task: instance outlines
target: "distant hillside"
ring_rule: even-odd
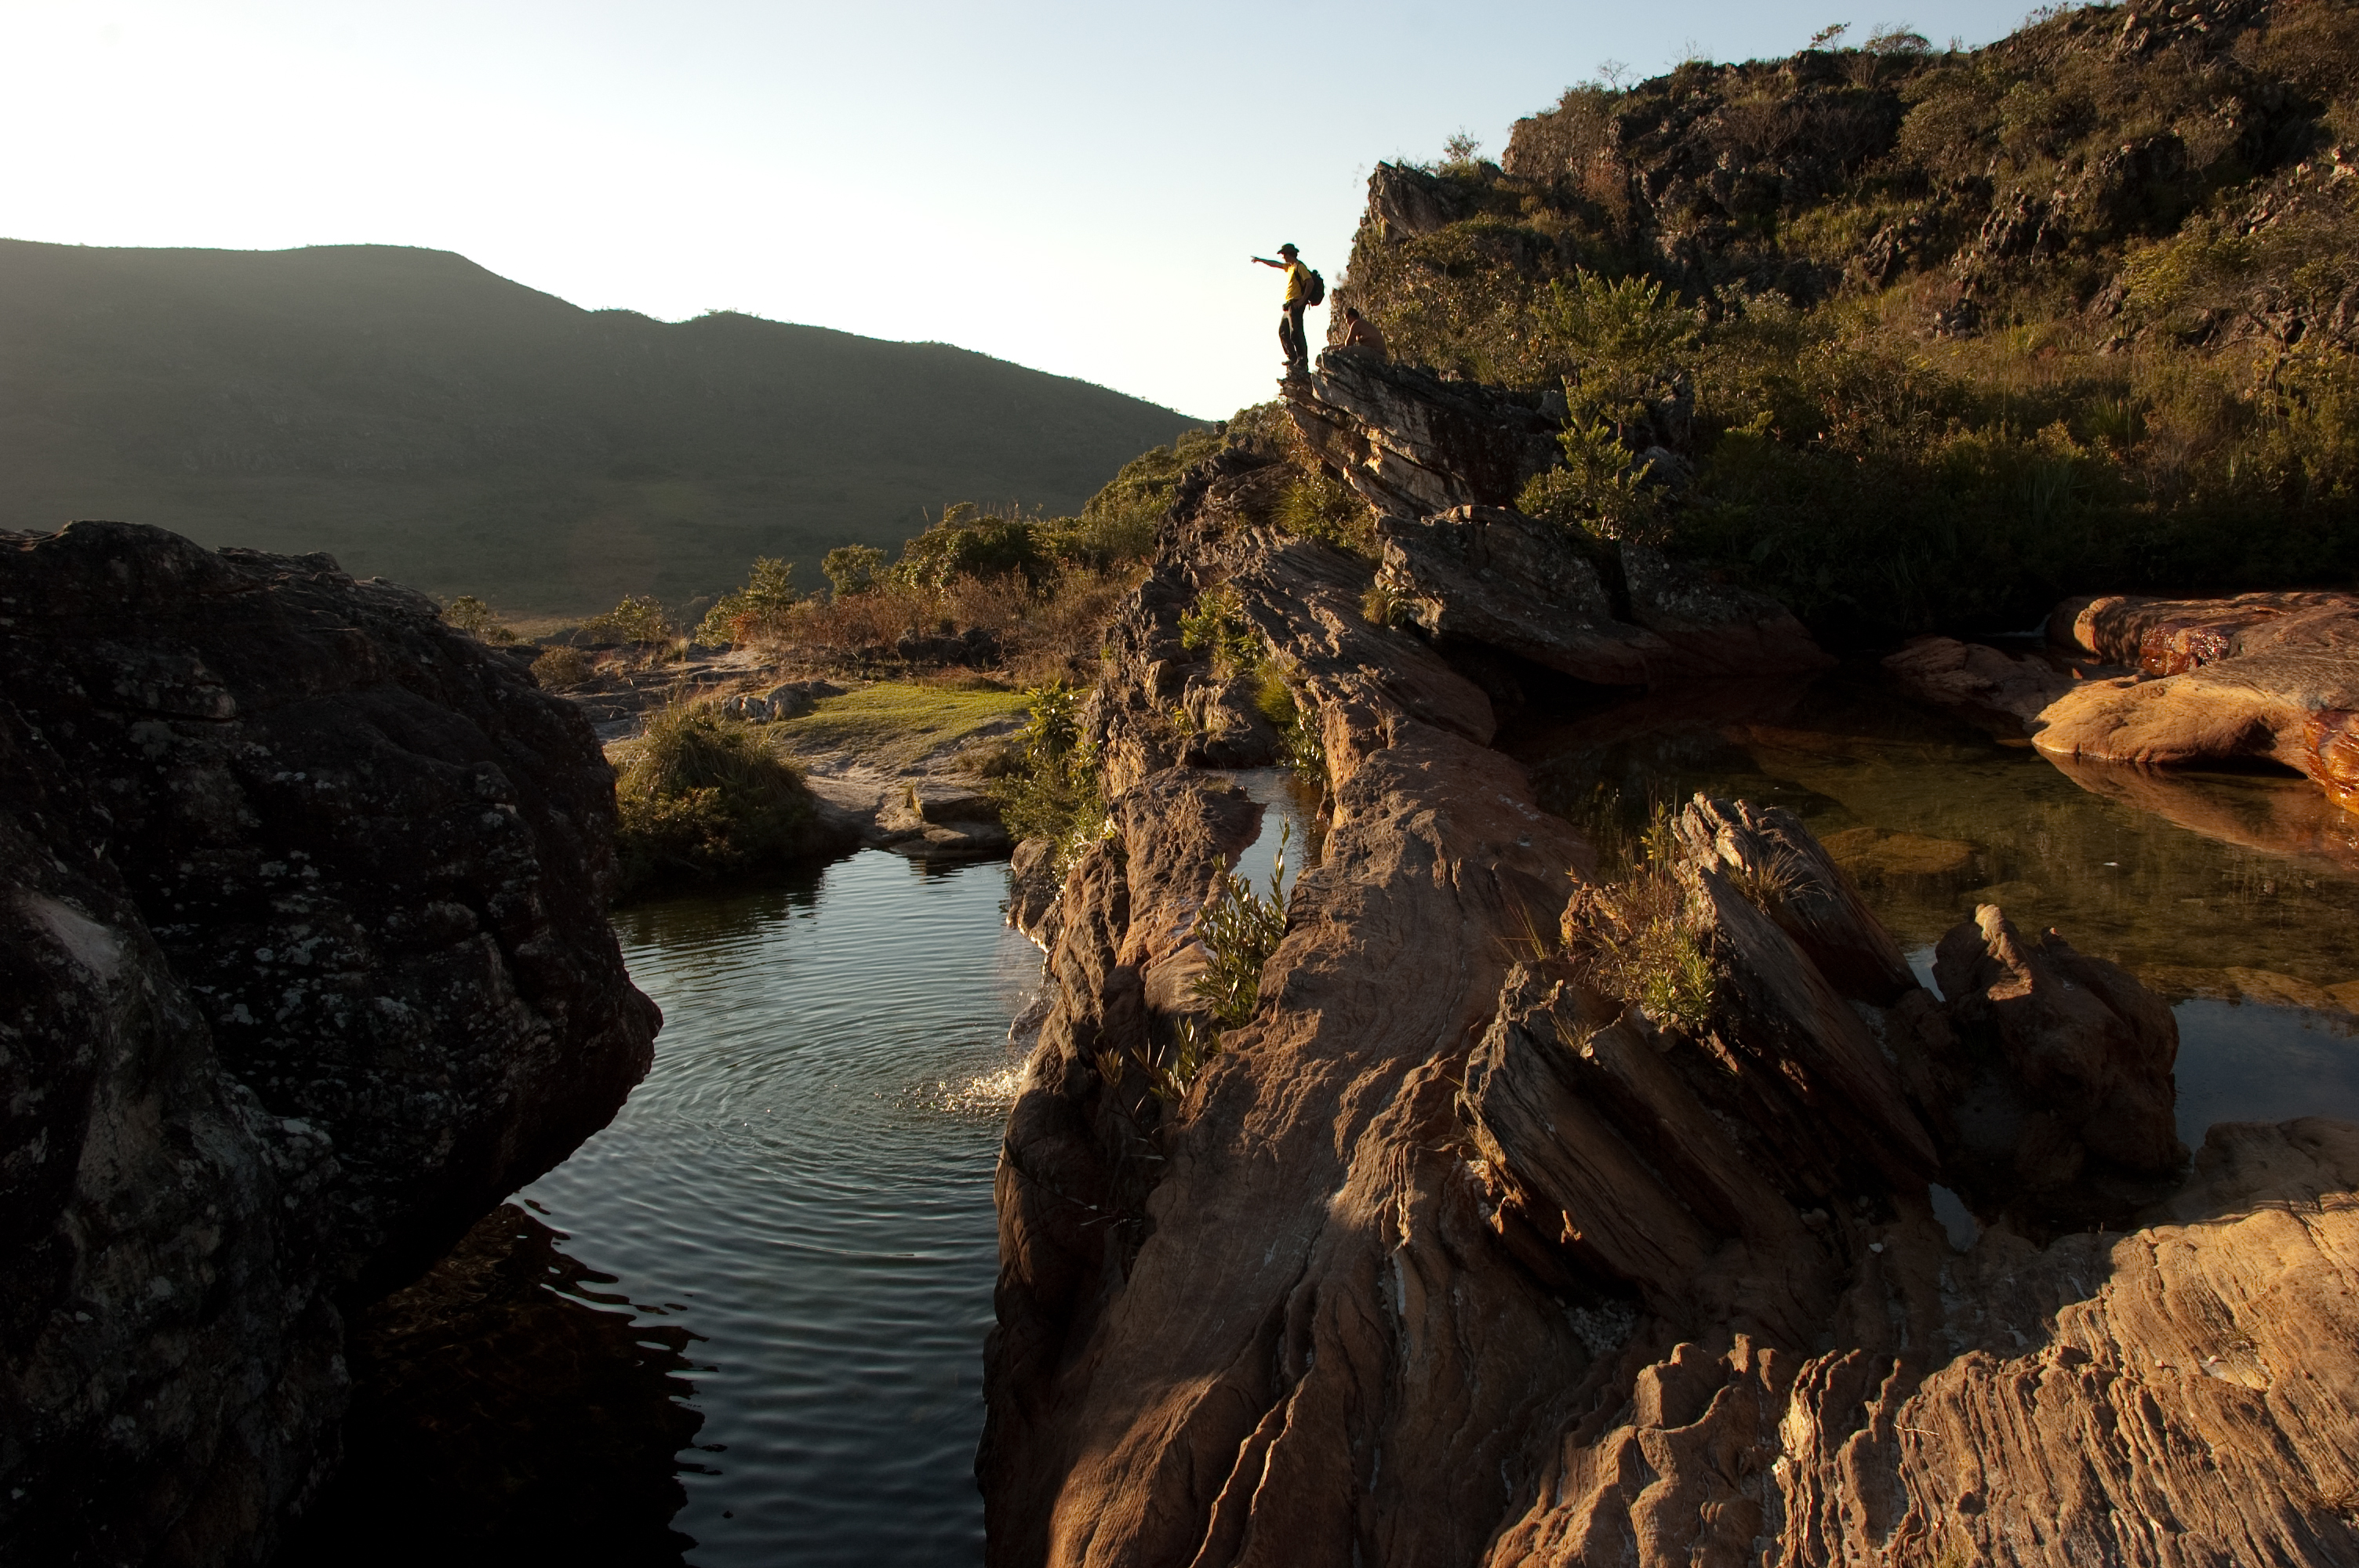
[[[443,252],[387,246],[321,247],[274,253],[103,249],[0,240],[0,527],[49,528],[76,517],[109,517],[165,525],[206,543],[332,553],[355,573],[385,575],[445,595],[472,590],[511,613],[576,613],[648,590],[675,604],[737,584],[756,554],[797,559],[809,584],[821,552],[849,541],[889,546],[923,526],[922,510],[962,499],[1074,512],[1133,455],[1170,440],[1191,422],[1169,409],[941,344],[903,344],[725,313],[669,325],[628,311],[586,311]]]

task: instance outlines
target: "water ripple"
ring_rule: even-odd
[[[868,851],[777,892],[677,900],[628,912],[617,923],[634,978],[666,1011],[653,1070],[612,1125],[523,1195],[571,1237],[566,1252],[615,1277],[646,1315],[702,1335],[694,1402],[707,1416],[678,1527],[699,1541],[689,1560],[706,1568],[779,1564],[933,1564],[980,1560],[983,1522],[971,1465],[981,1426],[980,1350],[991,1319],[996,1250],[991,1185],[1001,1127],[1021,1075],[1005,1032],[1038,979],[1038,954],[1000,925],[1006,868],[987,863],[940,873]]]

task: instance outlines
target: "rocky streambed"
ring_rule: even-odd
[[[1313,1563],[2345,1562],[2359,1554],[2359,1127],[2340,1119],[2212,1123],[2191,1151],[2179,1135],[2179,1022],[2167,995],[2009,910],[2050,895],[1995,866],[1965,914],[1899,937],[1866,906],[1860,880],[1972,876],[1999,847],[1827,813],[1832,792],[1796,788],[1827,839],[1784,806],[1710,794],[1677,806],[1664,863],[1717,975],[1708,1015],[1666,1017],[1604,992],[1577,955],[1605,893],[1566,787],[1683,705],[1771,755],[1790,687],[1745,678],[1823,665],[1776,607],[1627,549],[1603,573],[1506,508],[1533,456],[1523,414],[1485,394],[1333,354],[1292,396],[1306,436],[1378,511],[1379,570],[1256,524],[1279,475],[1234,452],[1183,482],[1154,572],[1117,622],[1090,723],[1106,764],[1114,831],[1060,881],[1020,892],[1016,912],[1049,943],[1049,1010],[997,1173],[1002,1268],[981,1474],[995,1563]],[[1321,860],[1302,877],[1253,1015],[1175,1103],[1156,1099],[1129,1065],[1169,1060],[1205,957],[1195,921],[1258,814],[1205,764],[1254,760],[1252,718],[1213,723],[1230,683],[1181,639],[1179,622],[1213,588],[1236,607],[1317,731],[1328,801]],[[1656,720],[1616,727],[1603,687],[1647,684]],[[2290,830],[2225,810],[2213,842]],[[1416,628],[1369,618],[1376,581]],[[2311,852],[2335,864],[2335,830],[2316,825]],[[2220,805],[2199,789],[2174,795],[2197,818]]]

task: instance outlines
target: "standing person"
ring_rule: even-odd
[[[1313,273],[1299,262],[1298,248],[1290,243],[1279,246],[1279,260],[1256,256],[1250,259],[1261,265],[1282,269],[1287,273],[1287,287],[1278,333],[1285,354],[1288,379],[1309,376],[1309,354],[1303,322],[1304,311],[1313,300]]]

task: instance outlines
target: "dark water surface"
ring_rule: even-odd
[[[997,1260],[991,1173],[1020,1061],[1006,1045],[1006,1027],[1038,977],[1038,951],[1001,925],[1006,868],[996,862],[935,871],[874,850],[835,863],[787,890],[658,903],[619,912],[616,925],[634,979],[666,1011],[653,1070],[610,1128],[520,1196],[568,1237],[565,1252],[614,1277],[647,1322],[680,1325],[702,1338],[689,1348],[702,1427],[676,1528],[697,1541],[687,1559],[705,1568],[790,1564],[949,1564],[980,1560],[983,1514],[971,1471],[982,1419],[980,1368]]]

